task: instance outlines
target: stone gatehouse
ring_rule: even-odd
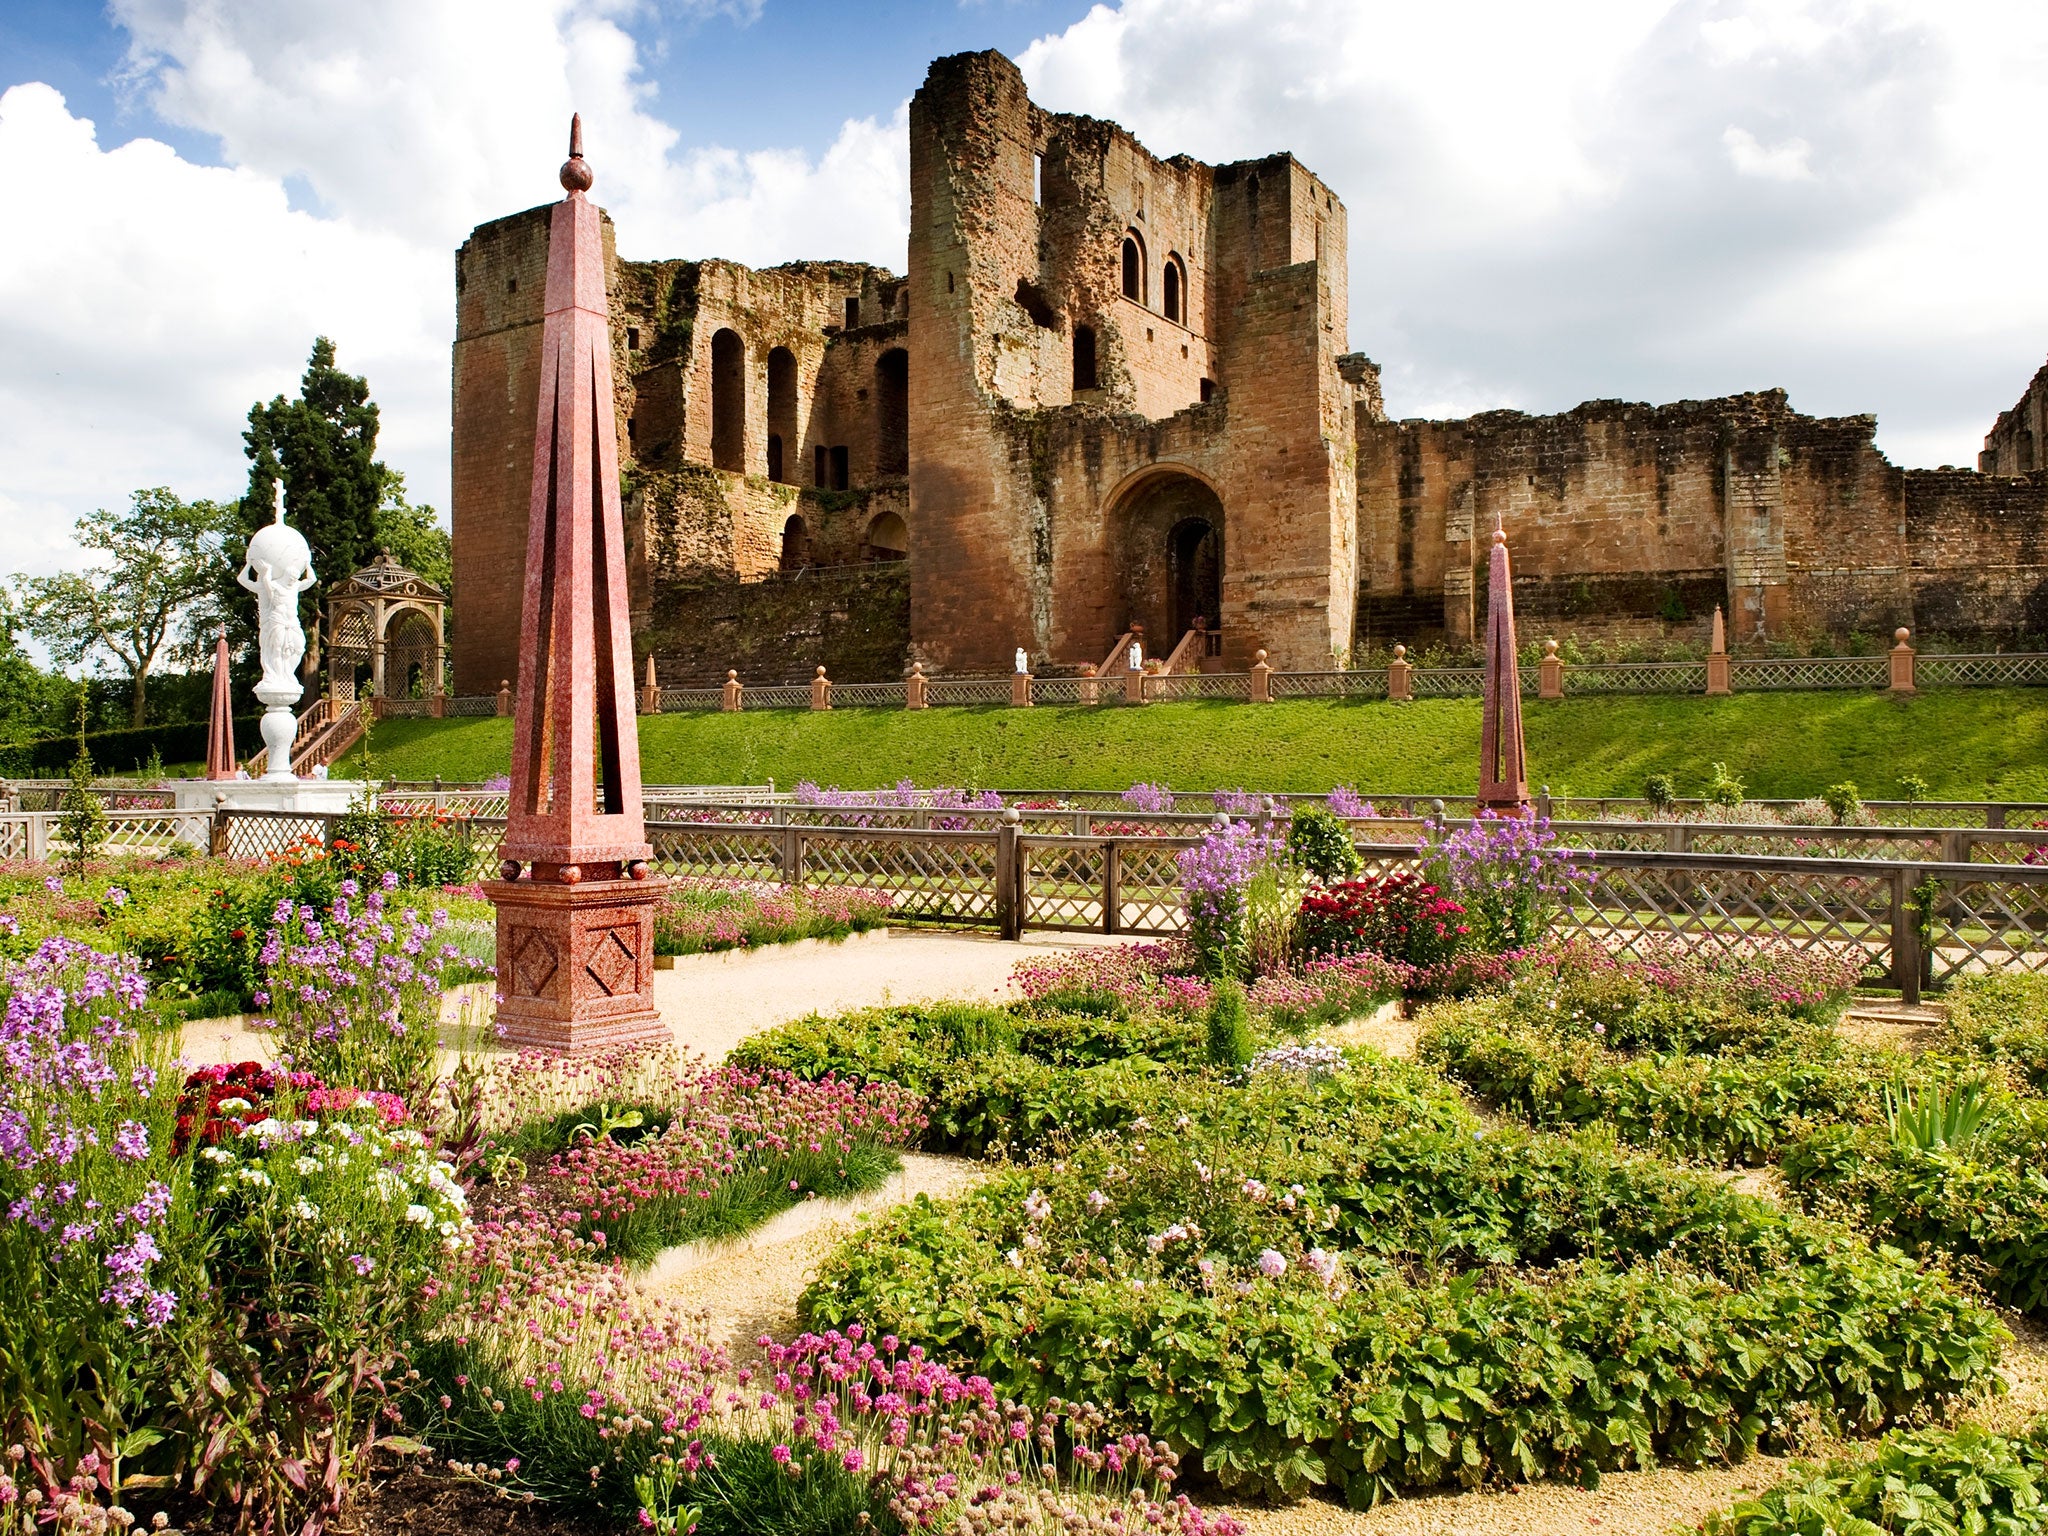
[[[1876,450],[1874,418],[1801,416],[1778,390],[1657,407],[1600,400],[1548,418],[1501,410],[1458,421],[1388,421],[1372,361],[1347,349],[1347,212],[1334,191],[1288,154],[1225,165],[1156,157],[1115,124],[1036,108],[1009,59],[985,52],[938,59],[910,108],[911,223],[905,276],[857,262],[803,261],[760,271],[721,260],[618,261],[606,228],[637,637],[668,683],[797,679],[824,663],[843,681],[895,678],[915,659],[935,673],[1005,673],[1020,645],[1047,672],[1103,663],[1135,626],[1158,655],[1199,627],[1182,663],[1243,668],[1261,648],[1285,668],[1329,667],[1361,645],[1470,639],[1485,621],[1479,569],[1496,516],[1514,537],[1518,609],[1550,630],[1698,633],[1721,603],[1734,639],[1910,627],[1995,643],[2048,631],[2048,471],[2036,457],[2048,368],[1987,440],[1979,470],[1901,471]],[[549,208],[479,225],[457,254],[453,443],[457,691],[485,693],[515,673]]]

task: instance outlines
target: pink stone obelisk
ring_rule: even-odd
[[[1529,805],[1520,704],[1520,687],[1512,597],[1512,578],[1505,533],[1497,523],[1490,556],[1484,698],[1478,801],[1479,810],[1501,813],[1523,811]]]
[[[541,370],[507,828],[501,848],[501,879],[485,886],[496,907],[500,1037],[518,1047],[577,1053],[670,1038],[652,1001],[653,915],[663,881],[650,877],[642,801],[600,211],[583,196],[594,180],[581,152],[580,118],[572,118],[570,156],[559,176],[568,195],[553,209],[541,341]]]
[[[223,626],[217,641],[212,688],[207,755],[206,779],[212,781],[235,779],[238,769],[233,738],[230,685],[230,656]]]

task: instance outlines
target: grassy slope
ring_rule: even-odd
[[[1129,708],[867,710],[676,714],[640,720],[643,774],[652,783],[798,781],[868,788],[900,779],[1022,788],[1121,788],[1140,778],[1192,789],[1227,787],[1320,791],[1343,782],[1386,792],[1470,791],[1475,785],[1480,705],[1475,699],[1408,704],[1296,701],[1257,708],[1241,704],[1179,704]],[[1880,693],[1802,693],[1566,700],[1525,706],[1530,780],[1561,794],[1639,794],[1646,773],[1671,771],[1685,793],[1697,792],[1714,760],[1725,760],[1757,797],[1807,796],[1847,778],[1873,799],[1894,795],[1902,773],[1922,775],[1938,797],[2048,799],[2048,690],[1946,690],[1899,701]],[[375,729],[376,772],[408,779],[478,779],[507,770],[511,721],[496,719],[386,722]],[[360,771],[355,758],[336,774]]]

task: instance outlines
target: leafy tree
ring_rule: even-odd
[[[375,543],[377,550],[388,550],[397,561],[446,591],[452,591],[452,552],[450,534],[438,525],[433,507],[408,503],[403,473],[385,468],[385,486],[374,519]]]
[[[166,487],[135,491],[130,509],[118,514],[101,509],[78,521],[75,538],[83,548],[107,555],[107,562],[52,576],[23,578],[19,586],[29,628],[61,665],[82,663],[101,651],[111,655],[129,678],[131,726],[144,726],[149,673],[181,639],[189,639],[202,622],[226,560],[224,537],[233,518],[230,509],[208,501],[184,502]]]
[[[319,582],[302,596],[302,620],[314,642],[309,648],[309,665],[318,658],[319,614],[327,584],[344,580],[377,553],[377,513],[391,475],[374,457],[380,416],[365,379],[338,369],[333,341],[320,336],[315,340],[296,400],[281,396],[251,406],[244,442],[251,465],[248,491],[240,506],[240,533],[244,540],[274,518],[277,482],[284,481],[288,519],[309,542]],[[231,569],[218,582],[225,606],[235,617],[235,629],[245,646],[255,635],[254,600],[235,584]]]
[[[77,753],[69,770],[67,787],[60,798],[59,839],[64,852],[63,864],[70,872],[83,878],[90,860],[96,857],[107,833],[107,820],[101,800],[93,791],[94,769],[87,742],[88,690],[81,682],[78,693],[77,716]]]
[[[50,733],[60,727],[68,689],[64,679],[43,672],[20,646],[19,635],[27,625],[11,591],[0,586],[0,740],[24,740]]]

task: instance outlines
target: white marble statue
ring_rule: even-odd
[[[266,708],[260,729],[268,752],[266,781],[292,780],[291,751],[297,727],[290,707],[300,699],[303,689],[298,673],[307,644],[298,613],[298,596],[316,581],[310,548],[302,534],[285,523],[284,486],[277,483],[277,504],[274,522],[259,529],[250,542],[237,582],[257,597],[261,678],[254,691]]]
[[[1029,659],[1026,649],[1020,646],[1015,651],[1015,673],[1021,675],[1029,672]]]

